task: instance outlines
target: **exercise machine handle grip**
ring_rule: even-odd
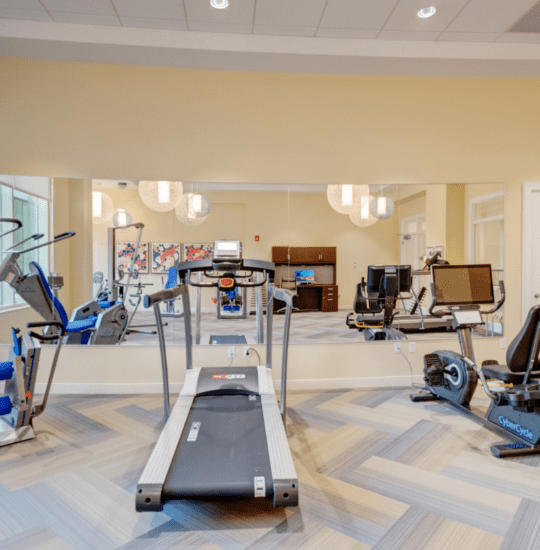
[[[149,308],[157,305],[163,302],[174,300],[180,295],[187,292],[187,286],[183,284],[170,289],[165,289],[158,291],[154,293],[145,295],[144,300],[144,307]]]
[[[57,340],[59,336],[63,336],[65,333],[65,326],[62,322],[56,321],[46,321],[44,322],[35,322],[27,323],[27,328],[43,328],[49,326],[54,326],[60,329],[60,335],[45,336],[31,331],[29,333],[30,336],[37,339],[41,341],[50,341]]]
[[[0,238],[1,238],[20,229],[23,225],[21,221],[17,219],[11,218],[0,218],[0,223],[11,223],[16,224],[16,227],[15,227],[4,233],[0,234]]]
[[[499,282],[501,294],[501,297],[499,301],[493,309],[485,311],[482,311],[482,314],[492,314],[499,310],[502,306],[504,304],[506,295],[505,294],[505,288],[504,281],[499,281]]]
[[[55,243],[65,239],[73,237],[76,233],[74,232],[65,232],[54,237],[53,242]]]

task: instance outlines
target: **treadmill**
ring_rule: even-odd
[[[170,501],[187,499],[221,501],[231,501],[262,498],[272,501],[274,506],[298,506],[298,480],[285,432],[287,364],[290,320],[294,296],[287,290],[268,285],[267,336],[266,366],[250,367],[193,367],[190,309],[188,286],[212,286],[222,289],[234,284],[240,287],[262,286],[267,280],[273,280],[275,267],[271,262],[243,259],[239,241],[215,241],[213,258],[177,263],[180,284],[173,289],[164,290],[145,296],[145,308],[154,307],[158,329],[162,364],[165,415],[168,419],[138,483],[136,494],[136,511],[162,511],[164,504]],[[169,417],[169,393],[167,360],[159,304],[182,295],[186,338],[186,374],[183,388]],[[272,327],[274,298],[286,302],[286,314],[284,327],[280,405],[277,400],[272,381]],[[236,280],[230,275],[237,270],[263,274],[253,282]],[[211,281],[192,280],[191,274],[201,272]]]

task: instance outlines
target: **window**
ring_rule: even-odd
[[[25,191],[15,188],[13,181],[19,178],[2,176],[0,183],[0,216],[19,219],[23,224],[22,228],[4,237],[1,242],[2,260],[6,257],[5,250],[37,233],[45,235],[38,241],[30,240],[23,244],[20,249],[23,250],[47,241],[49,237],[49,200],[26,191],[33,183],[26,181],[30,178],[22,178]],[[30,261],[36,261],[47,273],[49,269],[49,247],[46,246],[22,255],[18,258],[18,263],[23,273],[28,273]],[[25,303],[7,283],[0,282],[0,311],[11,308]],[[0,228],[1,233],[13,228],[13,224],[3,223]],[[48,178],[31,178],[31,180],[48,180]],[[11,180],[11,184],[5,182]]]
[[[470,201],[470,263],[486,263],[491,264],[493,270],[502,270],[504,267],[504,200],[503,191],[492,194],[483,196]]]

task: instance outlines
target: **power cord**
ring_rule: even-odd
[[[261,364],[261,360],[260,356],[257,351],[253,348],[250,347],[248,350],[248,354],[251,350],[252,351],[257,355],[258,359],[258,366],[262,365]]]
[[[409,360],[402,350],[400,350],[399,354],[403,356],[406,360],[408,364],[410,371],[411,381],[411,385],[413,388],[422,390],[425,389],[423,385],[418,385],[414,383],[412,366]]]

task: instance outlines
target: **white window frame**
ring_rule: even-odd
[[[48,233],[50,238],[53,233],[52,222],[52,179],[48,177],[49,197],[46,197],[39,194],[33,193],[24,189],[20,189],[15,185],[2,180],[0,184],[11,189],[12,193],[12,210],[14,210],[15,191],[18,191],[42,200],[46,200],[48,203]],[[31,307],[27,303],[23,302],[24,303],[17,303],[5,305],[0,305],[0,314],[23,309]],[[49,257],[47,269],[51,272],[52,260],[53,262],[52,250],[49,253]],[[3,260],[5,256],[2,252],[0,258],[0,264]],[[16,239],[16,232],[13,237],[13,239]],[[1,281],[0,284],[4,284]]]
[[[484,223],[495,221],[504,221],[504,213],[501,215],[484,218],[475,219],[475,207],[479,204],[504,197],[504,191],[502,190],[496,192],[484,195],[470,200],[469,203],[469,244],[468,263],[470,264],[474,263],[475,253],[475,226]],[[502,253],[502,264],[504,269],[505,253],[504,233],[500,244]],[[495,269],[499,269],[498,265]]]

